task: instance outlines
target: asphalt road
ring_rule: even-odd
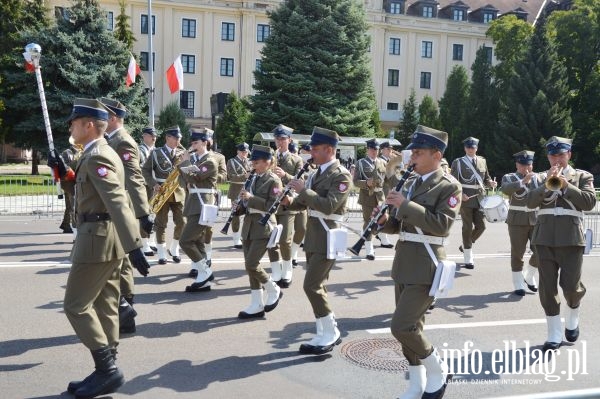
[[[137,334],[121,338],[118,361],[128,381],[112,398],[397,398],[407,386],[403,359],[388,329],[394,305],[393,285],[390,276],[393,249],[377,249],[376,261],[350,259],[339,263],[330,275],[329,294],[344,340],[330,355],[319,357],[298,355],[298,347],[314,331],[314,319],[302,289],[303,265],[295,268],[293,286],[285,290],[280,306],[261,320],[239,321],[236,314],[249,304],[249,291],[241,251],[232,249],[230,239],[216,233],[213,266],[216,280],[211,292],[190,294],[183,291],[192,280],[186,277],[190,260],[184,257],[182,264],[153,265],[149,277],[136,277]],[[552,392],[600,388],[600,311],[598,249],[584,258],[584,279],[588,292],[582,304],[581,341],[563,346],[559,355],[542,362],[535,358],[546,336],[544,315],[536,294],[528,293],[523,299],[512,294],[506,224],[490,224],[475,249],[476,269],[458,271],[454,289],[427,317],[426,333],[454,369],[456,375],[444,398],[485,398],[537,394],[548,398]],[[94,368],[91,356],[74,334],[61,308],[68,271],[71,236],[58,233],[59,217],[7,217],[0,217],[0,286],[3,294],[0,315],[0,397],[5,398],[68,398],[67,381],[84,377]],[[453,227],[449,249],[450,259],[460,261],[460,220]],[[357,237],[350,234],[352,244]]]

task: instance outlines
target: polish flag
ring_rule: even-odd
[[[136,76],[140,74],[141,72],[139,65],[136,62],[136,61],[132,54],[130,60],[128,67],[128,70],[126,78],[126,83],[127,87],[131,86],[135,82],[136,78]]]
[[[31,56],[28,52],[24,52],[23,55],[25,59],[24,67],[26,71],[26,72],[31,73],[35,72],[35,67],[31,58]]]
[[[183,89],[184,88],[183,81],[183,69],[180,56],[179,55],[174,62],[168,69],[166,73],[167,80],[171,94]]]

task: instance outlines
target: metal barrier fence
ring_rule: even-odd
[[[0,215],[38,215],[42,217],[47,217],[64,212],[64,199],[58,199],[56,187],[50,176],[7,175],[0,175]],[[584,222],[584,228],[593,230],[593,247],[600,247],[600,202],[598,202],[593,210],[585,213]],[[348,201],[348,212],[345,219],[361,218],[361,206],[357,203],[358,195],[352,191]],[[227,192],[223,191],[219,203],[219,217],[228,218],[231,207],[231,201],[227,197]],[[596,190],[598,196],[600,190]]]

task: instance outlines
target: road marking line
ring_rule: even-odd
[[[523,325],[540,324],[545,324],[547,319],[522,319],[520,320],[489,321],[483,322],[457,323],[447,324],[441,324],[425,325],[423,330],[453,329],[460,328],[494,327],[501,326]],[[389,326],[388,328],[372,329],[365,330],[371,334],[386,334],[391,333]]]

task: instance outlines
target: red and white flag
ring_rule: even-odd
[[[24,67],[26,71],[26,72],[30,73],[35,72],[35,67],[31,58],[31,56],[28,52],[24,52],[23,55],[25,59],[25,62]]]
[[[168,69],[166,73],[167,80],[169,87],[171,93],[173,94],[179,90],[183,90],[184,87],[183,82],[183,68],[180,56],[178,56],[172,65]]]
[[[126,83],[127,87],[131,86],[135,82],[136,78],[136,76],[140,74],[141,72],[140,68],[135,59],[133,55],[131,55],[126,78]]]

